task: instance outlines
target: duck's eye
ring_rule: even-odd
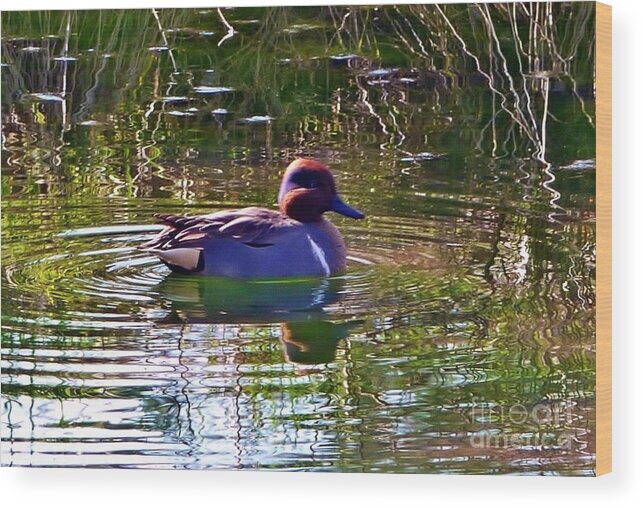
[[[294,183],[300,187],[310,189],[319,187],[320,183],[318,176],[316,174],[312,174],[308,172],[303,172],[293,175],[292,180]]]

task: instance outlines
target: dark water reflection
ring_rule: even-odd
[[[158,13],[162,35],[153,11],[3,13],[2,66],[2,465],[194,468],[272,468],[284,470],[497,473],[589,475],[594,473],[595,379],[595,178],[592,79],[593,6],[561,4],[528,17],[494,7],[428,6],[353,9],[344,25],[345,8],[227,9],[223,12],[237,32],[228,39],[217,10],[164,10]],[[251,205],[274,206],[282,169],[296,155],[326,160],[336,172],[343,195],[369,217],[359,222],[332,217],[347,239],[351,257],[348,274],[328,279],[246,282],[176,276],[134,247],[154,233],[154,212],[196,213]],[[544,68],[519,68],[514,42],[550,9],[561,22],[547,28],[560,56],[578,55],[562,64],[549,53],[541,55]],[[460,41],[485,64],[506,58],[515,91],[499,65],[490,74],[499,97],[462,48]],[[495,27],[500,46],[488,45],[489,26]]]
[[[348,337],[352,329],[362,321],[331,323],[332,314],[324,310],[340,300],[346,281],[339,277],[323,279],[268,281],[240,281],[215,278],[176,276],[170,275],[160,283],[156,290],[171,303],[171,311],[159,320],[158,324],[208,323],[213,324],[260,323],[265,325],[280,324],[279,338],[283,346],[285,360],[298,364],[326,364],[334,361],[339,341]]]

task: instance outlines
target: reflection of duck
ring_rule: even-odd
[[[265,323],[308,319],[312,315],[323,314],[323,307],[336,302],[340,299],[344,282],[342,278],[267,280],[237,280],[218,277],[186,276],[169,275],[155,289],[171,302],[172,310],[179,315],[182,321],[208,323],[260,322]]]
[[[281,328],[281,340],[287,360],[293,363],[306,364],[314,364],[329,363],[334,360],[338,343],[349,335],[353,323],[342,323],[338,324],[318,319],[310,321],[282,323]]]
[[[297,279],[262,281],[246,281],[222,278],[194,276],[182,277],[170,275],[156,287],[157,291],[170,302],[172,311],[161,323],[281,323],[281,339],[287,360],[294,363],[307,364],[327,363],[333,361],[338,343],[349,335],[350,329],[356,323],[331,323],[323,307],[339,301],[344,283],[342,278],[312,279]]]
[[[279,192],[280,212],[255,207],[191,217],[161,214],[157,215],[167,227],[157,236],[139,247],[156,255],[172,270],[179,273],[192,273],[245,279],[312,276],[326,276],[344,271],[346,267],[346,249],[343,238],[335,226],[323,217],[323,213],[331,210],[352,218],[361,219],[364,215],[343,202],[337,193],[334,178],[328,167],[314,160],[297,159],[286,169]]]

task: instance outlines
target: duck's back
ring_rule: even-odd
[[[174,271],[182,273],[197,273],[205,275],[239,278],[264,278],[326,276],[341,272],[346,268],[346,248],[340,233],[334,225],[325,219],[310,223],[301,223],[272,210],[251,207],[230,212],[221,212],[195,217],[164,215],[158,217],[168,226],[158,236],[141,247],[155,254]]]

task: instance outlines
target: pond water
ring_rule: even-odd
[[[2,13],[2,465],[152,468],[261,468],[316,471],[594,475],[595,463],[595,145],[593,83],[593,5],[556,5],[552,23],[548,12],[509,12],[462,6],[274,8]],[[348,273],[330,279],[243,282],[177,275],[135,247],[156,232],[154,212],[194,214],[253,205],[274,207],[282,170],[297,156],[314,157],[331,165],[344,199],[368,215],[362,222],[328,214],[345,236],[351,254]],[[542,27],[566,63],[554,59],[549,46],[526,40],[535,25]]]

